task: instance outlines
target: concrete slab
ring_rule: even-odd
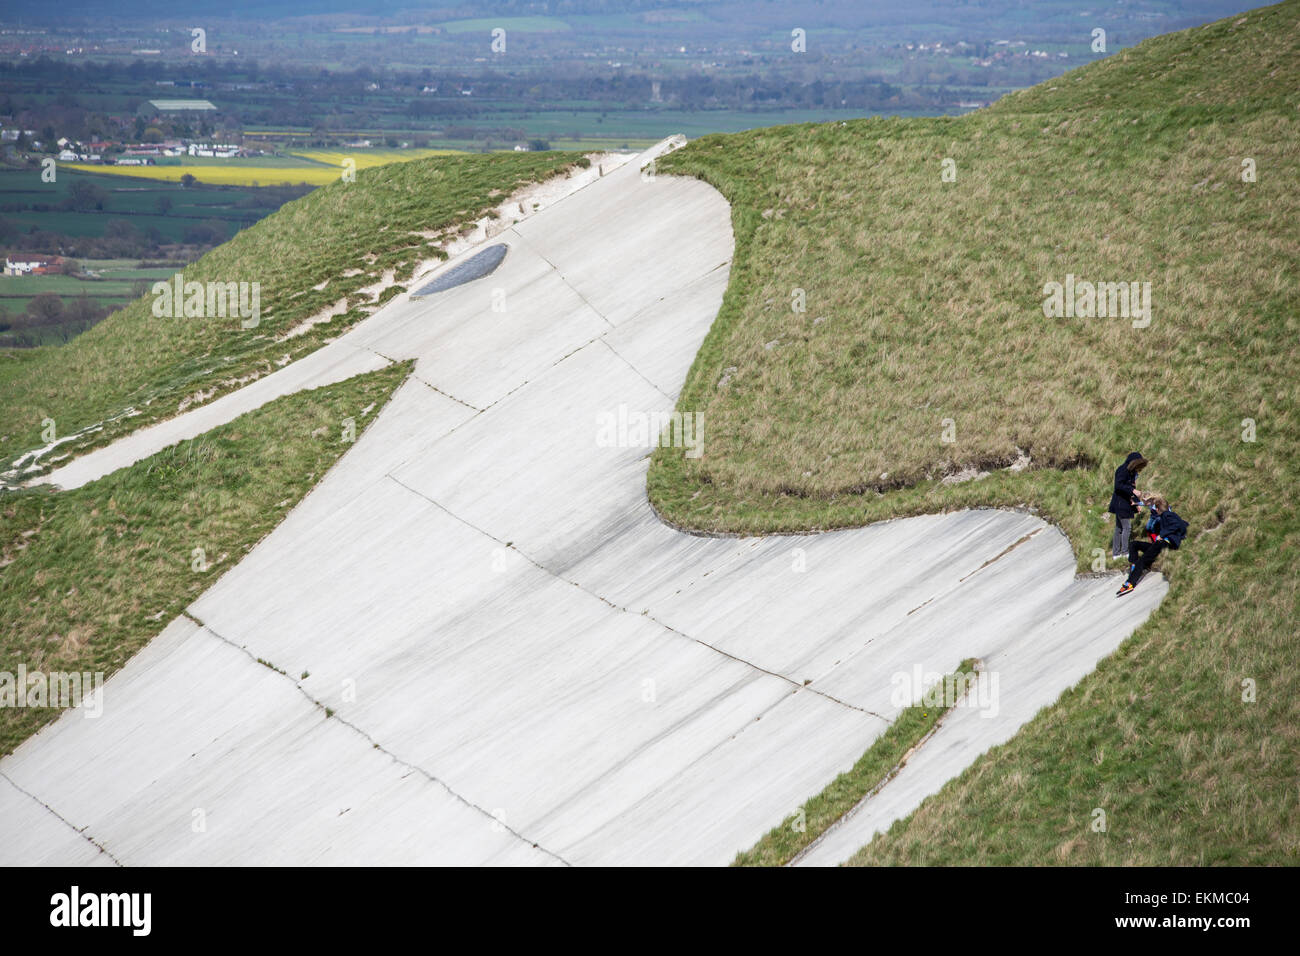
[[[898,713],[897,677],[918,668],[944,673],[971,656],[1002,680],[999,713],[957,712],[899,778],[808,858],[836,862],[1000,740],[1005,740],[1142,622],[1165,592],[1158,576],[1120,603],[1109,597],[1116,581],[1077,579],[1066,539],[1032,515],[987,510],[923,517],[823,535],[726,538],[685,535],[660,523],[645,498],[648,445],[609,423],[672,411],[689,366],[721,303],[733,247],[728,206],[700,182],[639,175],[650,153],[496,236],[510,251],[494,274],[416,301],[400,297],[321,354],[417,360],[416,370],[354,447],[279,526],[107,684],[101,719],[62,718],[0,763],[14,793],[0,796],[0,859],[84,862],[108,854],[119,863],[212,863],[725,864],[853,763]],[[36,817],[43,840],[9,840],[13,829]],[[193,832],[194,810],[203,810],[208,829]]]
[[[5,844],[0,850],[0,863],[9,865],[41,866],[48,865],[89,866],[116,866],[115,861],[73,827],[27,793],[21,790],[4,775],[0,773],[0,818],[5,824]]]
[[[137,431],[105,447],[80,457],[38,479],[34,484],[50,484],[63,489],[76,488],[139,461],[183,440],[192,439],[282,396],[335,383],[356,375],[378,370],[391,363],[373,352],[341,345],[317,351],[263,378],[189,412]]]

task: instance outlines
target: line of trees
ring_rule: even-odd
[[[65,343],[101,321],[115,309],[111,306],[101,305],[88,298],[85,294],[65,299],[54,293],[43,293],[30,299],[25,310],[13,313],[5,305],[0,305],[0,347],[30,348],[43,344]]]

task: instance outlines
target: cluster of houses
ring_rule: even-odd
[[[990,67],[996,62],[1002,62],[1017,57],[1025,57],[1037,59],[1048,59],[1053,55],[1046,51],[1023,49],[1028,46],[1025,41],[996,40],[992,46],[1003,48],[992,53],[987,57],[974,59],[973,64],[978,67]],[[1068,53],[1063,50],[1054,55],[1058,58],[1064,59],[1069,57]]]
[[[180,157],[229,158],[256,154],[236,144],[210,142],[195,142],[176,139],[155,143],[126,144],[103,140],[84,142],[61,137],[56,142],[58,160],[62,162],[79,162],[124,165],[154,165],[159,157]],[[15,143],[23,136],[33,149],[42,149],[43,145],[36,137],[36,131],[14,128],[0,129],[0,143]],[[113,156],[105,156],[109,149],[121,151]]]
[[[253,154],[235,143],[203,142],[174,139],[153,143],[126,144],[107,141],[82,142],[62,137],[57,140],[57,158],[62,161],[112,164],[122,166],[154,165],[160,157],[175,157],[230,158]],[[149,101],[149,106],[158,114],[196,114],[215,111],[216,107],[206,99],[156,99]],[[34,149],[44,149],[44,145],[35,139],[36,131],[5,128],[0,130],[0,143],[24,140]],[[176,81],[168,81],[168,85],[183,85]],[[109,149],[114,150],[114,155],[108,156]],[[201,86],[198,82],[184,85]]]
[[[181,140],[168,140],[157,144],[146,144],[126,145],[123,151],[123,158],[174,157],[184,156],[197,157],[210,157],[230,158],[246,154],[240,145],[202,142],[185,142]]]
[[[1018,57],[1025,57],[1037,59],[1048,59],[1053,55],[1047,51],[1026,49],[1028,45],[1025,41],[1000,39],[991,42],[996,49],[984,58],[976,57],[971,62],[978,67],[990,67],[996,62],[1005,61]],[[975,45],[964,41],[958,41],[954,44],[947,44],[941,40],[933,43],[907,43],[898,45],[909,51],[947,55],[962,55]],[[1069,53],[1062,51],[1055,54],[1056,58],[1068,58]]]
[[[182,156],[230,158],[250,154],[239,145],[231,144],[169,140],[160,143],[120,144],[104,141],[94,141],[86,143],[61,138],[56,142],[59,148],[58,159],[65,162],[100,162],[123,166],[154,165],[159,157],[178,157]],[[121,148],[120,154],[104,159],[104,151],[110,148]]]
[[[5,276],[39,275],[44,274],[56,274],[62,272],[65,262],[64,257],[53,255],[41,255],[25,253],[6,257],[3,272]]]
[[[62,137],[55,143],[59,147],[58,160],[63,161],[102,162],[102,151],[112,144],[105,141],[93,141],[85,144]]]

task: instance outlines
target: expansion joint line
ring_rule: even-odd
[[[608,347],[608,343],[605,343],[602,336],[607,333],[602,333],[576,346],[552,362],[548,368],[541,373],[543,375],[556,368],[569,359],[596,343],[600,342]],[[481,414],[490,411],[514,395],[531,384],[538,379],[526,379],[495,399],[482,409],[474,409]],[[646,378],[628,362],[615,352],[615,355],[623,361],[635,372],[643,378]],[[649,379],[645,379],[649,385],[658,391],[658,388]],[[462,401],[461,404],[467,404]],[[473,406],[466,406],[472,408]]]
[[[611,352],[654,389],[670,401],[676,403],[676,398],[668,394],[610,344],[603,335],[598,338]],[[652,303],[643,307],[624,319],[623,324],[625,326],[633,322],[646,311],[656,306],[664,300],[667,296],[661,296]],[[729,267],[731,260],[728,259],[689,282],[683,289],[688,288],[706,279],[719,269]]]
[[[0,776],[15,789],[42,807],[52,815],[108,857],[117,867],[123,867],[122,863],[102,844],[89,835],[86,831],[89,826],[79,829],[69,820],[57,812],[49,805],[16,783],[6,774],[0,771]]]
[[[584,304],[612,329],[616,326],[599,310],[571,283],[567,279],[558,267],[539,251],[512,227],[511,231],[522,245],[526,246],[552,269],[562,282],[580,298]]]
[[[390,473],[386,476],[401,487],[429,503],[476,532],[518,553],[534,567],[564,583],[576,587],[589,596],[622,613],[647,619],[668,632],[700,645],[718,654],[785,682],[796,689],[809,692],[849,709],[864,713],[890,723],[890,719],[878,713],[843,700],[832,695],[721,649],[704,640],[685,633],[659,620],[647,612],[639,613],[617,604],[600,594],[562,575],[538,561],[512,543],[507,542],[462,517],[435,500],[407,485]]]
[[[444,397],[476,412],[484,411],[472,405],[441,389],[417,375],[411,374],[412,378]],[[367,345],[359,346],[392,364],[397,364],[399,360],[385,354]]]
[[[358,725],[340,716],[336,710],[328,718],[337,721],[351,730],[377,750],[383,753],[398,765],[418,774],[440,787],[448,794],[463,805],[479,813],[516,838],[567,866],[572,865],[559,854],[530,839],[451,787],[448,783],[421,767],[404,760],[392,753]],[[231,647],[239,651],[256,663],[263,664],[248,649],[227,638],[186,611],[183,616]],[[323,712],[327,711],[326,706],[308,693],[306,689],[287,675],[277,670],[306,700]]]
[[[676,400],[653,382],[624,356],[620,353],[601,336],[598,340],[617,358],[636,374],[652,388],[669,401],[675,403]]]

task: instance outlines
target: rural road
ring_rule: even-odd
[[[1075,578],[1075,559],[1062,533],[1027,514],[987,510],[914,518],[819,535],[735,539],[692,536],[663,526],[646,502],[647,449],[598,442],[599,415],[670,411],[726,288],[733,245],[728,204],[702,181],[639,174],[640,158],[496,236],[509,252],[492,275],[423,299],[399,298],[318,354],[317,369],[364,367],[414,356],[417,370],[352,448],[277,529],[104,685],[102,717],[70,711],[0,762],[0,864],[725,864],[853,763],[896,715],[895,674],[950,671],[965,657],[981,658],[996,707],[957,707],[896,778],[800,861],[838,863],[1074,685],[1148,616],[1167,588],[1157,575],[1125,601],[1114,600],[1115,578]]]

